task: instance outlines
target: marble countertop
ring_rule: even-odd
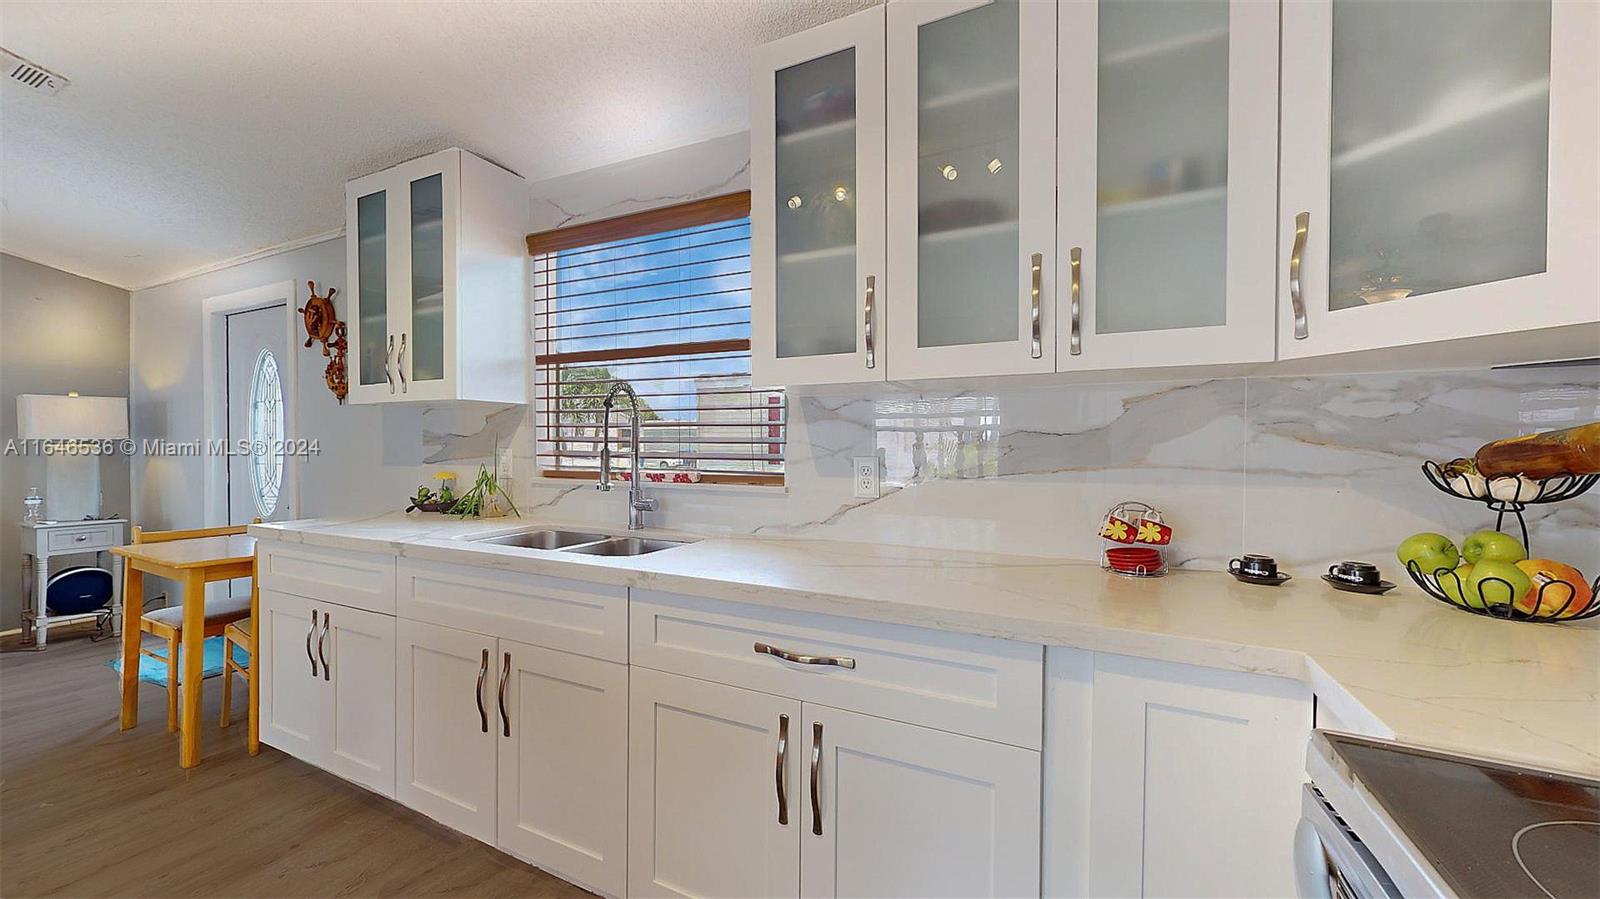
[[[622,559],[536,551],[472,542],[476,538],[543,526],[595,530],[593,525],[526,519],[463,522],[437,515],[414,517],[393,514],[363,519],[313,519],[251,526],[250,533],[261,538],[592,581],[1294,678],[1310,684],[1324,710],[1352,729],[1439,749],[1600,776],[1600,627],[1591,622],[1562,625],[1498,621],[1446,607],[1407,582],[1381,598],[1336,592],[1309,571],[1278,587],[1250,586],[1217,572],[1177,572],[1159,579],[1125,579],[1083,562],[839,542],[714,537],[650,555]],[[668,531],[646,530],[638,536],[683,537]]]

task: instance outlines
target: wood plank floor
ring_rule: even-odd
[[[116,640],[92,643],[65,630],[52,633],[48,651],[0,651],[0,896],[261,897],[367,896],[586,897],[591,895],[394,803],[364,791],[266,746],[255,759],[244,751],[244,684],[235,682],[235,725],[224,732],[218,725],[221,679],[207,679],[204,696],[204,763],[187,773],[178,767],[177,738],[165,730],[165,693],[153,685],[141,685],[140,726],[124,734],[118,730],[117,677],[103,664],[117,652]],[[13,637],[0,650],[13,650]]]

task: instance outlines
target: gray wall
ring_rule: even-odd
[[[0,446],[17,435],[15,396],[28,393],[59,394],[74,390],[86,395],[127,396],[129,384],[129,292],[13,256],[0,253]],[[0,630],[17,627],[23,600],[19,575],[21,547],[14,523],[22,517],[22,498],[30,486],[44,487],[43,459],[0,454],[0,520],[6,527],[0,538]],[[127,514],[130,509],[130,470],[128,458],[120,455],[101,460],[102,512]]]
[[[335,301],[342,321],[347,317],[344,240],[338,238],[210,273],[132,293],[132,436],[187,441],[203,439],[205,386],[203,379],[203,302],[209,298],[289,280],[295,282],[295,307],[304,306],[308,280],[340,289]],[[295,518],[399,509],[418,483],[423,457],[423,408],[339,405],[324,383],[325,360],[319,345],[303,348],[303,330],[296,319],[299,339],[290,346],[298,370],[298,393],[287,401],[300,437],[318,439],[321,453],[291,464],[298,482],[298,505],[292,508]],[[207,526],[204,507],[204,460],[198,457],[138,457],[132,464],[133,510],[137,523],[150,529]]]

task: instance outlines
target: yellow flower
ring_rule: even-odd
[[[1142,542],[1158,542],[1161,538],[1161,530],[1159,526],[1149,521],[1142,521],[1139,526],[1137,539]]]
[[[1107,522],[1102,532],[1102,536],[1115,540],[1120,541],[1126,540],[1128,532],[1126,523],[1120,520],[1113,519]]]

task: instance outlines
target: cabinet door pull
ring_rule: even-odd
[[[488,734],[489,730],[487,714],[483,698],[483,689],[487,673],[489,661],[489,651],[486,647],[482,652],[480,668],[477,678],[475,692],[475,699],[480,718],[482,733]]]
[[[1070,355],[1080,355],[1082,347],[1081,322],[1081,277],[1082,251],[1081,247],[1073,247],[1070,251],[1070,328],[1069,349]]]
[[[399,348],[396,364],[396,369],[400,383],[400,393],[407,393],[408,383],[405,371],[405,358],[407,342],[407,336],[406,332],[401,332]]]
[[[875,308],[875,276],[867,275],[864,302],[864,340],[866,355],[866,368],[871,369],[875,368],[875,347],[874,330]]]
[[[392,365],[394,353],[394,336],[390,333],[388,340],[385,363],[385,373],[391,395],[396,392],[396,388]]]
[[[504,663],[498,690],[498,706],[503,725],[503,734],[506,738],[511,736],[511,730],[508,711],[506,705],[506,690],[511,674],[511,654],[507,651],[504,655]]]
[[[810,783],[810,794],[813,824],[812,833],[820,837],[823,833],[822,819],[820,805],[820,781],[821,747],[823,731],[823,723],[818,721],[813,723],[813,742],[811,758]]]
[[[317,627],[317,611],[313,608],[311,611],[311,618],[310,627],[306,635],[305,644],[306,653],[311,665],[311,672],[314,679],[319,675],[317,660],[312,651],[312,639]]]
[[[1309,212],[1301,211],[1295,218],[1296,229],[1289,262],[1289,288],[1294,326],[1293,338],[1299,340],[1308,338],[1308,322],[1302,289],[1302,259],[1306,243],[1309,223]]]
[[[762,642],[755,642],[754,651],[759,654],[767,654],[793,663],[810,665],[827,666],[835,666],[848,669],[853,669],[857,666],[854,658],[841,656],[815,656],[791,652]]]
[[[786,772],[786,763],[789,720],[789,715],[780,715],[776,757],[776,789],[778,804],[778,824],[788,826],[788,814]]]
[[[322,666],[323,679],[331,682],[331,669],[325,655],[325,643],[329,628],[329,614],[324,610],[322,632],[317,641],[317,653]]]
[[[1031,287],[1030,294],[1031,316],[1031,358],[1036,359],[1042,358],[1041,318],[1042,254],[1036,253],[1031,255]]]

